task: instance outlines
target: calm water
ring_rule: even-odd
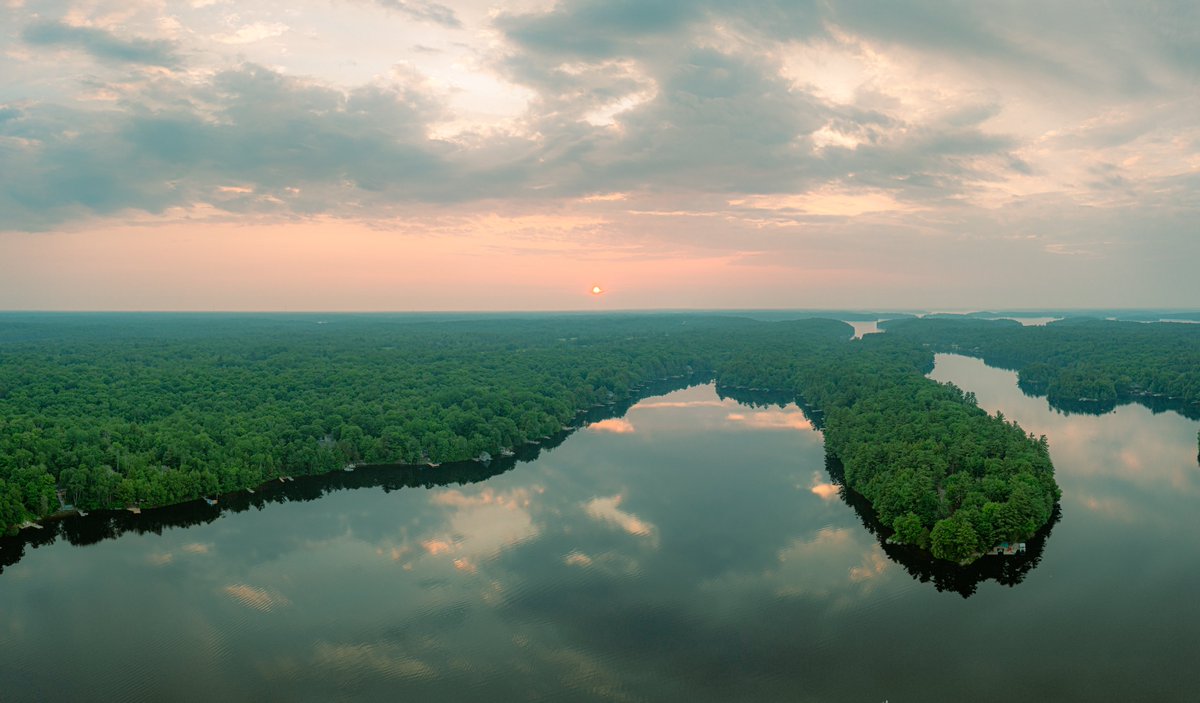
[[[992,319],[1007,319],[1016,321],[1025,326],[1043,326],[1051,322],[1063,319],[1058,317],[1027,317],[1013,316],[1015,317],[999,318],[989,318]]]
[[[0,551],[0,700],[597,700],[828,701],[1193,700],[1197,686],[1200,495],[1193,422],[1128,406],[1104,417],[1064,416],[1019,393],[1012,373],[988,369],[975,360],[940,356],[934,376],[975,391],[984,407],[1002,410],[1032,431],[1048,434],[1065,496],[1061,519],[1025,562],[994,560],[971,571],[940,569],[881,544],[829,480],[820,437],[795,406],[751,407],[718,397],[712,386],[698,386],[641,402],[620,418],[596,422],[535,459],[493,476],[479,469],[454,470],[462,485],[420,487],[428,472],[369,470],[288,484],[229,501],[223,514],[203,505],[61,524],[82,547],[43,529],[38,546],[7,540]],[[162,531],[100,539],[100,534],[138,526]]]
[[[861,321],[844,321],[853,327],[854,331],[853,339],[861,339],[863,335],[878,333],[881,331],[878,327],[879,320]]]

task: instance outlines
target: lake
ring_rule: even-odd
[[[866,321],[858,320],[852,321],[844,321],[854,329],[853,339],[861,339],[864,335],[878,333],[881,331],[877,324],[882,320],[868,320]]]
[[[1103,416],[1063,415],[1017,389],[1015,375],[963,357],[939,355],[933,377],[975,392],[981,405],[1048,437],[1064,496],[1061,517],[1021,558],[989,557],[968,570],[928,561],[880,541],[827,473],[821,438],[796,405],[766,405],[767,397],[721,398],[712,385],[698,385],[641,401],[619,417],[600,418],[522,463],[429,470],[374,468],[268,486],[253,494],[222,498],[221,511],[199,503],[162,510],[89,516],[0,540],[0,700],[539,700],[836,701],[1187,700],[1195,698],[1200,566],[1200,473],[1196,461],[1196,422],[1130,405]]]

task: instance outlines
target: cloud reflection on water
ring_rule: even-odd
[[[844,602],[850,595],[862,595],[846,590],[852,583],[869,590],[867,583],[878,579],[887,573],[892,564],[881,552],[877,544],[859,529],[844,527],[822,529],[810,538],[795,540],[779,554],[780,568],[772,576],[776,583],[776,593],[783,596],[799,596],[829,598]]]
[[[687,400],[683,401],[659,400],[651,400],[638,403],[630,408],[630,412],[642,410],[661,409],[683,409],[707,407],[737,407],[738,404],[734,401],[722,400]]]
[[[431,678],[436,675],[436,670],[428,664],[418,659],[413,658],[398,647],[380,643],[336,644],[325,642],[319,642],[314,646],[313,663],[322,668],[333,671],[345,676],[358,677],[365,673],[380,675],[389,679],[422,679]]]
[[[656,530],[655,525],[639,518],[631,513],[621,510],[619,506],[624,498],[622,494],[608,497],[595,497],[584,505],[585,512],[592,518],[612,524],[632,535],[644,537],[652,537]]]
[[[840,488],[834,484],[828,481],[826,475],[818,471],[813,471],[811,483],[809,490],[815,495],[826,501],[834,500],[840,496]]]
[[[592,423],[588,425],[587,429],[594,432],[604,432],[616,434],[630,434],[636,431],[634,425],[628,420],[624,418],[612,418]]]
[[[751,428],[762,429],[812,430],[813,426],[803,412],[772,409],[767,411],[758,411],[750,413],[729,413],[725,418],[731,422],[744,425]]]
[[[271,589],[260,588],[241,583],[227,586],[221,590],[225,595],[244,606],[264,612],[269,612],[277,608],[290,605],[291,601],[280,593]]]
[[[415,538],[410,537],[407,530],[401,535],[399,544],[379,544],[375,551],[411,568],[414,560],[421,557],[446,558],[457,571],[475,574],[481,562],[491,559],[505,549],[537,537],[540,531],[530,512],[534,497],[544,493],[544,488],[534,485],[501,491],[488,487],[473,491],[454,489],[435,491],[428,499],[429,505],[439,509],[430,516],[431,527]],[[419,547],[419,551],[412,546],[413,540]]]

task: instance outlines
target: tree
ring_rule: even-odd
[[[920,517],[911,512],[897,518],[893,523],[894,535],[895,540],[901,543],[916,546],[925,550],[929,547],[930,531],[925,527]]]
[[[962,515],[956,514],[948,518],[938,521],[931,532],[930,537],[932,554],[938,558],[959,562],[969,559],[980,551],[979,538],[971,524]]]

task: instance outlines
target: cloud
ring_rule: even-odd
[[[282,35],[289,30],[288,25],[278,22],[255,22],[238,27],[230,31],[213,36],[214,40],[226,44],[247,44]]]
[[[455,198],[453,187],[446,180],[451,146],[425,138],[426,125],[439,108],[419,87],[409,84],[374,84],[343,91],[283,75],[262,67],[247,66],[218,73],[199,87],[167,81],[153,85],[153,101],[168,106],[160,109],[84,111],[40,105],[25,109],[21,118],[0,123],[0,137],[20,137],[22,142],[0,142],[0,150],[9,166],[0,177],[0,208],[9,227],[39,229],[81,216],[113,214],[130,208],[158,214],[171,207],[206,203],[229,212],[296,214],[370,209],[373,202]],[[231,182],[245,191],[229,191]]]
[[[717,0],[575,0],[555,3],[549,11],[505,14],[497,18],[496,25],[511,40],[528,52],[555,57],[572,56],[599,59],[622,55],[654,53],[657,47],[690,36],[698,29],[707,29],[717,25],[742,33],[766,34],[774,39],[797,41],[825,34],[827,14],[823,3],[812,0],[761,0],[733,5]]]
[[[448,28],[456,29],[461,28],[462,24],[453,9],[445,5],[427,0],[375,0],[379,5],[385,8],[399,12],[419,21],[430,22]]]
[[[112,63],[135,64],[175,68],[182,64],[173,42],[139,38],[123,39],[104,29],[86,26],[76,26],[53,20],[42,20],[28,24],[20,36],[28,44],[36,46],[71,48],[82,51],[99,60]]]
[[[517,49],[502,65],[510,80],[531,88],[536,94],[530,129],[546,138],[539,165],[558,194],[581,192],[720,193],[733,196],[822,195],[835,185],[861,201],[856,189],[893,209],[912,209],[911,204],[961,198],[988,183],[1031,169],[1014,151],[1020,143],[1009,135],[982,127],[1001,110],[995,100],[964,94],[970,102],[951,110],[914,112],[887,91],[891,86],[875,78],[880,60],[835,26],[836,21],[859,21],[858,11],[836,13],[821,4],[756,2],[733,11],[721,3],[602,3],[589,1],[557,3],[550,11],[498,17],[496,25]],[[821,46],[852,46],[869,65],[861,96],[851,89],[849,103],[834,103],[807,79],[812,74],[787,75],[784,58],[803,39]],[[946,23],[970,26],[970,17],[946,19]],[[927,99],[932,106],[948,97],[945,91]]]
[[[526,49],[544,54],[602,58],[625,52],[631,44],[651,38],[662,37],[677,33],[685,26],[702,18],[705,12],[705,3],[693,3],[686,0],[586,0],[582,2],[557,3],[549,12],[501,15],[495,24],[508,38]]]
[[[632,63],[615,61],[549,68],[528,56],[507,64],[513,80],[530,86],[539,96],[530,128],[544,136],[538,165],[559,195],[584,195],[597,192],[689,190],[748,193],[798,185],[810,160],[807,136],[827,122],[830,112],[810,95],[792,90],[789,82],[753,57],[694,47],[685,49],[669,57]]]
[[[492,247],[538,251],[605,251],[614,256],[717,260],[774,270],[780,293],[802,272],[807,280],[868,290],[878,282],[953,278],[982,259],[997,263],[990,289],[1039,301],[1047,293],[1117,276],[1116,255],[1150,273],[1159,263],[1180,272],[1197,203],[1200,144],[1195,86],[1200,73],[1200,10],[1190,2],[1097,5],[1080,1],[990,6],[919,1],[882,9],[870,2],[663,0],[562,0],[489,15],[481,5],[379,0],[343,8],[345,24],[327,28],[328,7],[302,0],[293,13],[198,11],[167,1],[161,11],[97,5],[54,9],[62,21],[33,20],[9,44],[11,94],[29,97],[0,106],[0,220],[7,229],[48,230],[99,217],[120,220],[195,217],[281,223],[321,217],[356,219],[399,232],[455,233],[447,211],[477,223],[582,218],[590,225],[531,235],[522,229],[497,237]],[[118,69],[71,77],[39,46],[75,50]],[[1011,292],[1012,275],[1037,270],[1058,282]],[[177,41],[163,40],[163,16],[177,19]],[[697,291],[680,290],[679,300],[690,305]],[[271,35],[271,41],[223,44]],[[1145,233],[1136,248],[1130,232]]]
[[[430,126],[444,114],[444,106],[415,74],[345,90],[252,65],[218,72],[204,82],[164,79],[142,86],[117,109],[101,112],[40,105],[26,109],[21,119],[0,123],[0,136],[20,136],[26,145],[6,144],[14,168],[0,185],[0,203],[10,227],[38,230],[89,214],[108,215],[131,209],[155,213],[202,204],[232,213],[385,217],[404,203],[447,203],[509,197],[532,202],[604,192],[674,189],[755,193],[797,184],[807,147],[795,142],[798,134],[821,126],[824,118],[797,122],[807,109],[820,110],[808,97],[791,95],[783,78],[763,76],[751,63],[703,49],[666,77],[656,95],[612,117],[621,126],[618,132],[586,123],[584,105],[603,108],[610,95],[582,102],[575,120],[541,117],[534,126],[544,137],[532,141],[513,136],[450,143],[429,137]]]

